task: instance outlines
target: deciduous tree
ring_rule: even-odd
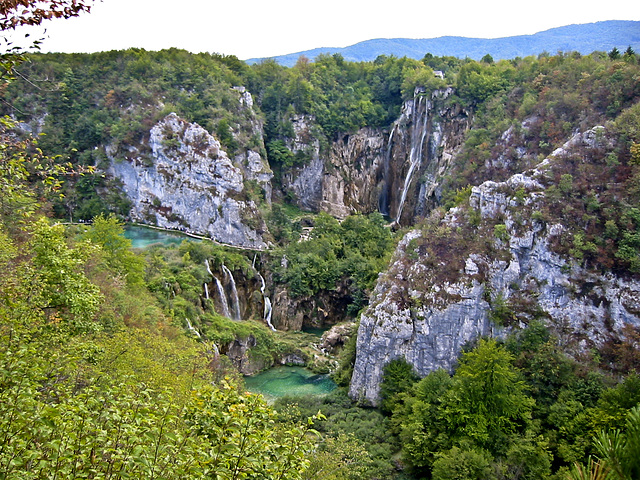
[[[93,0],[3,0],[0,4],[0,30],[4,31],[27,25],[39,25],[46,20],[56,18],[69,18],[77,16],[81,13],[90,11]]]

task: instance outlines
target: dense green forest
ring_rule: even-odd
[[[341,222],[324,213],[301,212],[278,186],[283,177],[309,160],[304,151],[289,150],[294,115],[311,115],[315,120],[313,135],[324,152],[337,137],[365,127],[389,127],[418,87],[426,91],[452,87],[447,103],[473,112],[474,123],[444,187],[440,206],[417,226],[430,234],[425,244],[455,271],[471,242],[484,242],[468,202],[471,187],[489,179],[499,181],[536,164],[575,133],[603,124],[615,145],[613,152],[564,162],[550,172],[547,209],[521,214],[540,222],[561,218],[569,233],[552,248],[588,268],[636,279],[640,266],[640,61],[630,47],[626,52],[562,53],[494,62],[490,55],[479,61],[426,54],[422,60],[381,56],[372,62],[347,62],[339,55],[302,58],[291,69],[269,61],[250,66],[230,56],[170,50],[151,52],[135,49],[94,54],[2,56],[0,140],[0,479],[106,478],[214,479],[589,479],[640,479],[640,332],[629,325],[625,340],[613,339],[598,351],[565,351],[562,340],[523,305],[495,305],[493,321],[515,328],[503,340],[481,339],[465,347],[454,373],[436,370],[421,380],[402,359],[386,364],[379,409],[357,405],[346,394],[356,347],[355,335],[343,348],[332,372],[340,388],[324,398],[284,398],[269,406],[261,396],[245,392],[242,377],[220,349],[236,339],[254,338],[253,359],[268,365],[288,351],[317,356],[310,338],[290,332],[273,332],[258,320],[233,321],[219,314],[201,290],[208,276],[206,262],[254,277],[253,254],[203,241],[134,251],[122,231],[130,205],[116,182],[102,174],[109,157],[125,162],[132,144],[143,150],[151,127],[171,111],[213,133],[230,153],[251,147],[261,151],[274,171],[274,203],[261,202],[274,248],[259,257],[275,284],[284,285],[294,298],[339,291],[348,297],[348,317],[358,319],[402,232],[393,232],[379,213],[349,216]],[[264,136],[244,137],[254,119],[236,108],[239,85],[251,92]],[[435,220],[456,206],[466,222],[457,232],[443,232]],[[510,129],[523,139],[529,155],[522,157],[503,135]],[[303,224],[315,227],[309,239],[300,243]],[[505,234],[498,222],[485,238]],[[65,224],[67,219],[92,221],[88,224]],[[498,163],[489,160],[503,155],[513,161]],[[32,137],[27,122],[41,126]],[[328,369],[331,362],[317,362],[316,369]]]

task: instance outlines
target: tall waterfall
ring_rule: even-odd
[[[209,291],[208,289],[208,285],[205,281],[204,285],[205,297],[207,300],[210,299]]]
[[[272,306],[270,298],[265,294],[266,284],[263,276],[256,269],[256,273],[257,273],[261,281],[261,285],[260,290],[264,300],[264,309],[263,318],[272,331],[276,331],[276,329],[271,322],[272,312]]]
[[[231,271],[225,266],[227,265],[222,264],[222,269],[226,276],[231,286],[231,305],[233,317],[231,317],[235,320],[241,320],[240,305],[235,280],[233,276]]]
[[[218,278],[214,276],[214,281],[215,281],[222,308],[222,312],[218,312],[227,318],[231,318],[231,315],[225,291],[221,282]]]
[[[390,216],[389,206],[390,200],[390,191],[391,187],[390,180],[390,167],[393,142],[393,137],[395,130],[395,124],[390,133],[388,140],[386,153],[384,158],[383,171],[383,177],[382,188],[379,195],[378,204],[379,212],[386,216]]]
[[[412,118],[413,125],[412,128],[410,154],[409,160],[410,164],[408,169],[396,214],[396,223],[399,223],[413,175],[420,165],[422,160],[424,142],[428,132],[428,117],[429,103],[427,99],[424,95],[418,94],[416,99],[414,96]]]

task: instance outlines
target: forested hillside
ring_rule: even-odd
[[[421,59],[427,51],[438,56],[445,55],[479,60],[488,53],[496,59],[508,59],[538,54],[542,52],[569,52],[576,51],[586,55],[597,49],[609,51],[615,48],[626,48],[629,44],[635,49],[640,48],[640,39],[637,21],[608,20],[594,23],[569,25],[550,29],[533,34],[499,38],[474,38],[455,36],[446,36],[434,38],[377,38],[340,48],[327,46],[305,51],[275,56],[274,60],[283,65],[292,67],[300,56],[314,58],[322,54],[339,54],[349,61],[372,61],[381,54]],[[257,63],[265,59],[247,59],[247,63]]]
[[[0,478],[435,479],[638,479],[640,474],[640,71],[640,57],[630,48],[583,55],[573,52],[494,61],[489,54],[480,61],[424,53],[422,60],[381,56],[372,62],[349,62],[339,55],[303,56],[290,69],[270,60],[250,66],[231,56],[133,49],[92,54],[3,56],[0,157]],[[244,390],[243,377],[280,363],[297,363],[331,374],[341,387],[327,397],[279,399],[273,406]],[[190,233],[200,240],[134,250],[123,234],[126,221]],[[337,326],[319,341],[301,330]]]

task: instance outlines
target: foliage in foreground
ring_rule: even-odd
[[[502,344],[492,340],[481,340],[477,346],[462,355],[459,366],[453,376],[442,370],[435,371],[417,382],[411,369],[401,368],[403,362],[398,360],[393,369],[387,369],[383,383],[387,390],[386,405],[393,406],[390,422],[393,434],[399,435],[403,460],[408,471],[416,478],[450,479],[528,479],[599,478],[630,480],[637,477],[640,380],[633,374],[617,385],[607,388],[605,377],[586,362],[579,363],[560,351],[557,342],[541,324],[534,323],[526,329],[515,332]]]
[[[87,267],[57,235],[59,228],[42,225],[43,219],[35,224],[35,228],[54,234],[36,240],[32,260],[18,259],[10,242],[2,250],[3,271],[19,262],[20,272],[34,269],[35,290],[25,277],[4,275],[0,290],[0,471],[5,479],[80,478],[244,478],[267,479],[299,478],[307,464],[306,455],[312,443],[308,433],[310,426],[292,425],[285,429],[273,429],[275,413],[258,395],[246,394],[220,376],[225,371],[217,368],[222,360],[205,345],[198,345],[161,320],[153,324],[145,323],[144,314],[136,320],[138,327],[126,327],[121,320],[115,325],[102,325],[95,300],[101,295],[81,270]],[[67,269],[64,282],[50,274],[61,268]]]
[[[171,317],[164,313],[143,282],[141,261],[122,237],[120,224],[113,218],[100,218],[79,237],[67,236],[63,225],[53,225],[40,213],[42,206],[32,184],[28,182],[29,144],[5,142],[0,150],[0,196],[6,204],[21,207],[0,210],[0,479],[104,478],[223,479],[299,479],[309,462],[306,458],[315,438],[310,436],[312,421],[274,428],[275,413],[260,396],[243,393],[233,380],[223,378],[226,371],[224,361],[208,344],[197,344],[171,325]],[[51,192],[46,178],[35,187]]]

